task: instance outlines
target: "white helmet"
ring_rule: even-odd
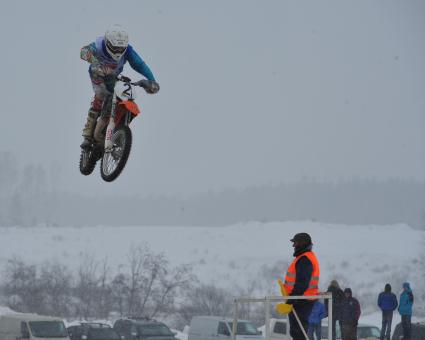
[[[122,27],[118,25],[113,25],[110,29],[106,31],[104,39],[105,41],[106,49],[109,54],[114,60],[118,61],[122,56],[125,52],[128,46],[128,40],[129,42],[128,34]]]

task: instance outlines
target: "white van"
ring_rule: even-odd
[[[40,339],[57,340],[69,340],[68,333],[62,319],[34,314],[17,313],[15,314],[0,315],[0,340],[36,340]]]
[[[283,319],[270,318],[270,340],[291,340],[292,338],[290,337],[289,330],[289,325],[288,320],[287,318]],[[265,326],[260,327],[264,336],[265,334]]]
[[[197,316],[192,318],[188,335],[188,340],[230,340],[232,333],[233,319],[214,316]],[[264,340],[261,334],[252,323],[246,320],[238,320],[236,336],[237,340]]]

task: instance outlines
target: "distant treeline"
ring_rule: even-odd
[[[100,260],[86,253],[81,256],[78,266],[71,269],[65,264],[54,260],[40,263],[29,263],[18,257],[11,257],[5,261],[0,280],[0,303],[16,311],[60,316],[69,319],[106,319],[120,316],[137,315],[166,320],[169,325],[180,329],[189,324],[192,317],[196,315],[217,315],[229,317],[233,315],[233,300],[235,296],[256,297],[272,294],[278,277],[282,277],[282,270],[288,266],[287,262],[279,261],[270,265],[263,265],[252,277],[234,281],[206,282],[201,282],[193,272],[194,263],[172,266],[165,254],[152,251],[148,244],[140,244],[130,248],[120,264],[116,267],[109,264],[107,258]],[[391,277],[390,281],[396,292],[405,280],[398,266],[381,271],[377,282],[371,277],[366,276],[362,279],[344,277],[344,268],[337,268],[322,279],[322,286],[324,291],[331,279],[337,278],[342,287],[351,287],[354,295],[360,302],[363,315],[377,311],[377,297],[386,282],[386,277]],[[423,260],[408,265],[414,287],[414,316],[425,317],[425,284],[422,278],[425,267]],[[252,320],[258,327],[264,323],[264,305],[252,304],[240,304],[239,314],[241,318]],[[273,307],[270,315],[277,317]],[[229,265],[224,271],[234,270]]]
[[[194,315],[212,315],[231,316],[233,309],[233,296],[255,296],[258,292],[270,290],[270,286],[281,273],[281,262],[271,267],[264,266],[253,280],[242,280],[243,287],[232,281],[231,287],[223,288],[211,282],[206,283],[200,282],[192,270],[193,264],[170,265],[168,258],[162,253],[157,253],[151,250],[148,244],[142,243],[129,249],[121,264],[116,267],[110,265],[107,258],[100,260],[88,254],[81,256],[78,266],[72,269],[60,262],[54,260],[40,263],[29,263],[16,256],[6,259],[0,280],[0,303],[16,311],[59,316],[69,319],[90,320],[135,315],[166,320],[169,325],[180,329],[189,324]],[[264,321],[264,306],[260,304],[254,305],[246,304],[241,306],[239,314],[242,318],[253,320],[259,327]]]
[[[0,283],[0,303],[16,311],[60,316],[65,318],[89,320],[99,318],[105,319],[113,315],[139,315],[153,318],[159,316],[173,320],[173,324],[183,327],[199,309],[199,299],[188,293],[199,290],[205,292],[212,290],[207,286],[200,284],[192,273],[191,266],[186,264],[175,267],[170,266],[166,257],[162,254],[152,252],[147,244],[143,244],[131,248],[119,269],[113,268],[109,265],[107,259],[99,261],[88,255],[81,258],[79,266],[76,270],[71,270],[65,265],[58,262],[46,262],[38,264],[25,263],[21,258],[14,257],[7,260]],[[219,288],[214,288],[213,292],[220,292]],[[178,304],[177,300],[186,301]]]
[[[425,183],[411,180],[399,179],[384,180],[362,179],[342,180],[334,182],[320,182],[306,179],[298,182],[250,187],[243,189],[230,189],[219,192],[209,192],[188,198],[160,196],[138,197],[131,196],[95,197],[74,194],[55,190],[54,181],[51,177],[54,171],[47,171],[42,166],[30,165],[20,169],[12,155],[0,152],[0,226],[45,224],[61,226],[106,225],[194,225],[204,226],[225,225],[247,221],[273,221],[306,220],[331,223],[356,224],[383,224],[406,223],[415,228],[425,229]]]

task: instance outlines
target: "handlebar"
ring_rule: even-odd
[[[130,78],[126,76],[120,75],[117,76],[117,81],[122,81],[120,82],[128,83],[135,86],[139,86],[145,88],[145,89],[150,87],[150,81],[146,79],[142,79],[136,82],[132,82]]]
[[[160,90],[159,84],[154,81],[152,81],[145,79],[140,80],[136,82],[132,82],[130,78],[122,75],[118,75],[116,79],[118,80],[116,81],[121,81],[127,84],[137,86],[144,88],[147,93],[152,94],[156,93]]]
[[[130,78],[123,75],[119,75],[116,77],[117,81],[121,81],[125,83],[130,83],[131,81],[131,79]]]

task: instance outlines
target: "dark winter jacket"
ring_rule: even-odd
[[[360,305],[358,301],[358,300],[353,297],[352,296],[351,289],[347,287],[344,291],[344,293],[348,292],[349,296],[344,298],[343,303],[342,301],[341,318],[341,322],[344,324],[357,325],[361,312]]]
[[[340,320],[341,316],[341,311],[342,303],[345,297],[343,291],[339,287],[333,286],[329,286],[327,292],[331,292],[332,294],[332,310],[333,318],[336,320]],[[328,315],[328,300],[325,300],[326,312]]]
[[[398,304],[396,295],[394,293],[390,292],[381,292],[378,297],[378,299],[377,303],[379,307],[382,311],[393,311],[397,308]]]
[[[302,256],[297,262],[295,266],[296,270],[296,279],[294,287],[290,295],[295,296],[300,296],[304,294],[308,287],[312,276],[313,270],[313,265],[309,259],[305,256]],[[311,251],[312,248],[311,245],[304,248],[296,249],[294,255],[296,257],[306,252]],[[306,300],[299,300],[301,301],[293,300],[288,300],[287,304],[295,304],[302,303]]]
[[[400,315],[412,315],[412,308],[414,300],[413,294],[411,289],[409,283],[405,282],[403,285],[404,291],[401,293],[400,298],[400,303],[398,309]]]
[[[309,324],[321,324],[321,320],[326,317],[327,313],[326,313],[324,305],[319,301],[317,300],[314,304],[308,320]]]

